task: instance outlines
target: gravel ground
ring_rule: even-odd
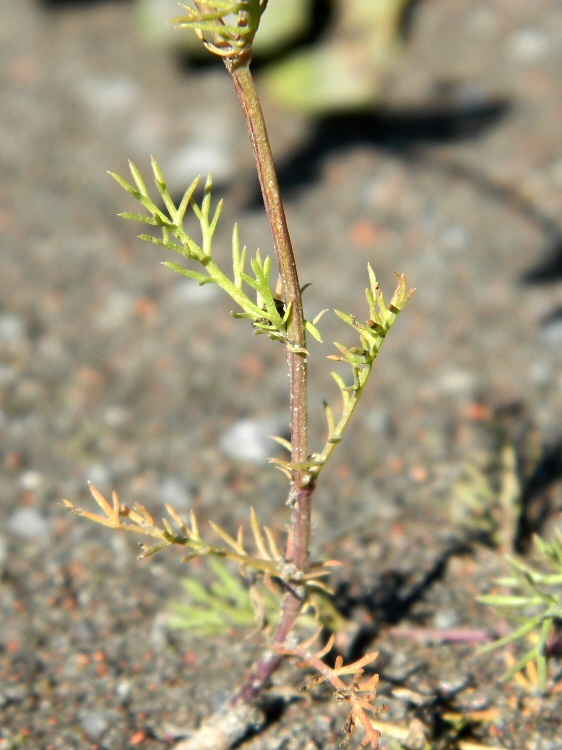
[[[234,529],[253,504],[264,522],[278,527],[286,521],[283,478],[267,466],[265,434],[282,430],[288,418],[282,347],[247,333],[214,289],[198,287],[160,267],[161,254],[133,239],[136,230],[115,215],[132,207],[104,170],[125,171],[128,157],[147,170],[149,154],[157,155],[174,191],[209,167],[226,202],[221,238],[227,241],[235,217],[247,246],[268,250],[267,225],[259,205],[242,118],[221,67],[182,66],[170,52],[148,46],[136,33],[132,2],[76,3],[0,0],[0,170],[0,290],[0,748],[166,749],[222,704],[257,654],[258,645],[238,634],[205,641],[165,626],[169,602],[182,596],[178,581],[189,572],[171,551],[138,563],[135,542],[66,514],[58,502],[64,497],[87,506],[87,479],[106,492],[116,487],[125,502],[141,501],[158,516],[164,501]],[[394,271],[404,272],[417,292],[386,345],[364,408],[316,495],[315,551],[346,561],[338,579],[338,602],[357,628],[340,646],[351,655],[380,649],[382,721],[389,724],[380,746],[390,750],[394,728],[425,728],[432,748],[456,748],[455,717],[465,716],[464,741],[509,750],[555,750],[561,743],[560,657],[550,659],[549,693],[542,697],[525,681],[499,682],[507,663],[505,653],[478,654],[474,643],[448,640],[436,631],[501,632],[501,620],[474,600],[506,566],[497,548],[479,543],[468,528],[458,489],[468,463],[494,459],[497,414],[519,453],[538,452],[532,475],[522,484],[526,510],[515,541],[527,555],[529,529],[550,535],[562,509],[562,376],[562,146],[562,5],[558,2],[428,0],[415,4],[406,46],[390,78],[384,104],[378,112],[306,120],[265,101],[303,281],[315,282],[305,295],[311,312],[334,306],[363,316],[361,294],[369,261],[390,292]],[[326,692],[308,700],[288,700],[264,731],[242,743],[245,750],[336,748],[344,716]],[[312,345],[312,436],[319,445],[324,433],[322,398],[337,398],[319,346]],[[302,677],[286,666],[277,674],[273,693],[287,696]],[[346,336],[334,323],[325,323],[325,340]],[[194,561],[189,569],[206,580],[206,568]]]

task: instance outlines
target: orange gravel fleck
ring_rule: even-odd
[[[359,247],[369,247],[375,244],[380,234],[380,229],[372,223],[368,221],[363,220],[357,222],[351,227],[350,238],[353,243],[354,244]]]
[[[475,422],[486,422],[490,420],[492,415],[492,412],[490,408],[484,404],[475,402],[467,405],[463,410],[463,416],[468,419]]]

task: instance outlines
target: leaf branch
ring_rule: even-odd
[[[161,526],[157,525],[154,518],[144,506],[137,502],[131,508],[121,502],[117,493],[113,491],[111,502],[90,483],[90,492],[103,513],[97,514],[78,507],[68,499],[62,501],[63,506],[74,514],[108,527],[151,537],[157,540],[154,544],[141,544],[142,552],[138,559],[144,559],[168,547],[175,545],[191,548],[182,559],[183,563],[204,555],[228,559],[238,564],[244,574],[247,568],[279,581],[283,587],[300,588],[304,589],[300,599],[304,600],[308,589],[331,593],[327,586],[317,579],[329,574],[329,568],[340,564],[333,560],[312,564],[309,571],[305,573],[284,557],[279,548],[272,532],[267,526],[261,526],[253,507],[250,517],[254,546],[258,555],[248,552],[244,540],[243,526],[239,527],[236,539],[214,521],[208,521],[214,533],[226,546],[221,546],[203,539],[195,513],[191,511],[189,524],[184,520],[170,504],[165,505],[169,518],[163,518]]]
[[[369,264],[368,268],[370,288],[365,291],[369,309],[369,320],[365,323],[360,323],[354,316],[335,310],[336,314],[359,334],[360,345],[349,348],[335,342],[339,355],[329,355],[329,359],[348,364],[352,370],[353,382],[348,384],[337,371],[331,373],[340,391],[342,398],[342,410],[340,418],[336,421],[332,408],[326,402],[325,409],[328,431],[328,437],[322,452],[313,454],[306,462],[298,464],[278,458],[269,459],[288,477],[295,470],[308,471],[316,481],[336,445],[339,444],[363,393],[375,362],[386,336],[415,290],[408,289],[404,275],[397,275],[398,285],[388,306],[374,272]],[[290,444],[280,438],[273,438],[290,451]]]
[[[332,669],[322,659],[333,647],[335,636],[332,635],[325,646],[313,654],[309,650],[319,637],[321,630],[318,630],[312,638],[297,646],[275,646],[275,651],[280,654],[299,657],[302,661],[297,666],[301,668],[312,667],[317,673],[311,680],[303,685],[301,689],[309,690],[326,681],[330,682],[335,691],[334,696],[340,704],[346,701],[350,709],[344,727],[345,737],[340,747],[347,745],[353,734],[357,721],[361,724],[365,732],[365,736],[359,747],[369,746],[374,750],[379,748],[380,732],[374,728],[367,713],[376,713],[376,708],[372,702],[376,696],[376,690],[380,677],[376,674],[363,680],[364,669],[378,657],[378,652],[369,653],[354,663],[344,666],[343,657],[339,654]],[[345,675],[352,675],[351,683],[341,679]]]
[[[148,214],[124,212],[119,215],[124,218],[138,221],[162,230],[162,237],[141,233],[140,239],[164,247],[177,253],[189,261],[195,261],[203,267],[199,271],[170,261],[163,264],[180,274],[196,280],[200,285],[214,283],[230,296],[243,312],[232,312],[233,317],[250,319],[256,333],[266,333],[270,338],[281,341],[291,351],[304,352],[303,348],[288,337],[288,327],[293,309],[291,303],[285,307],[273,294],[271,280],[271,259],[267,256],[263,259],[258,249],[255,257],[250,259],[251,275],[245,271],[247,248],[240,245],[238,226],[234,226],[232,237],[232,277],[228,276],[215,261],[213,255],[213,241],[224,203],[220,200],[213,212],[211,206],[213,182],[210,174],[206,179],[202,201],[198,205],[194,196],[200,181],[199,176],[190,184],[178,206],[175,205],[158,162],[153,156],[151,163],[156,187],[164,203],[165,211],[158,207],[151,197],[139,170],[134,163],[129,162],[134,185],[115,173],[109,172],[120,186],[145,208]],[[184,228],[185,216],[190,207],[200,226],[201,241],[197,242]],[[255,293],[255,301],[245,292],[245,286]],[[316,331],[314,324],[310,323],[311,330]]]
[[[162,526],[158,526],[154,519],[145,507],[137,502],[130,508],[121,502],[116,492],[112,492],[112,502],[109,501],[90,483],[90,492],[103,513],[102,515],[81,509],[65,498],[62,502],[65,508],[74,514],[108,527],[151,537],[158,540],[155,544],[141,544],[143,552],[139,555],[139,559],[143,559],[172,545],[177,545],[190,548],[190,552],[181,559],[183,563],[200,556],[211,555],[222,558],[227,558],[239,564],[244,569],[249,568],[264,574],[271,575],[284,581],[291,581],[292,569],[288,569],[283,559],[277,559],[273,553],[277,551],[270,542],[268,547],[264,544],[255,542],[260,556],[252,555],[246,551],[241,527],[236,540],[217,524],[210,522],[213,531],[227,546],[222,546],[204,541],[201,536],[195,512],[191,512],[189,525],[169,504],[165,506],[169,516],[177,528],[176,532],[167,518],[162,518]],[[255,534],[261,528],[252,510],[252,528]],[[267,529],[266,534],[272,534]]]

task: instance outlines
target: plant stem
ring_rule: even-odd
[[[283,288],[285,305],[291,305],[292,312],[288,324],[288,337],[297,347],[306,348],[305,324],[300,287],[297,270],[263,113],[253,78],[248,67],[236,67],[227,62],[227,66],[232,78],[246,121],[278,262]],[[287,348],[290,393],[292,464],[305,464],[308,460],[307,371],[306,354],[291,351]],[[310,536],[310,477],[307,471],[294,471],[290,494],[294,515],[294,536],[290,558],[300,570],[305,571],[308,565],[308,548]]]
[[[225,64],[231,76],[246,122],[279,267],[285,304],[292,306],[287,331],[289,340],[300,349],[306,349],[305,322],[301,293],[296,264],[282,201],[272,153],[263,113],[253,78],[247,65],[237,65],[226,59]],[[305,353],[292,351],[287,346],[286,353],[288,366],[291,424],[291,463],[303,465],[308,461],[307,365]],[[287,557],[302,573],[308,570],[311,520],[311,496],[315,486],[308,471],[293,470],[289,499],[292,509],[292,531],[287,548]],[[253,700],[265,686],[282,659],[276,654],[268,653],[256,664],[247,681],[234,700],[245,702]],[[279,644],[284,643],[296,623],[302,602],[296,592],[288,591],[284,601],[282,619],[274,640]]]

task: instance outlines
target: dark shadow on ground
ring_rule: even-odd
[[[530,269],[522,276],[521,280],[524,284],[535,285],[552,284],[562,281],[562,229],[559,227],[555,240],[540,262],[534,267]],[[556,314],[561,315],[560,309]]]
[[[383,572],[378,582],[358,596],[350,595],[348,582],[344,581],[339,586],[335,596],[336,606],[346,618],[352,619],[354,610],[359,608],[367,611],[374,624],[372,627],[362,628],[355,638],[347,656],[348,661],[353,661],[362,655],[381,629],[390,626],[395,626],[411,615],[411,611],[415,604],[423,598],[429,589],[445,575],[448,562],[452,557],[471,554],[472,550],[470,545],[462,540],[452,542],[423,574],[420,580],[418,570],[407,572],[390,569]]]
[[[562,438],[545,442],[542,438],[533,420],[531,410],[523,403],[511,403],[495,409],[492,427],[495,433],[496,449],[499,457],[505,445],[513,447],[515,454],[515,478],[518,488],[518,496],[512,509],[514,523],[511,542],[513,551],[523,555],[529,551],[535,534],[543,535],[545,525],[552,516],[561,509],[554,507],[553,491],[562,477]],[[493,548],[493,543],[489,537],[477,540]]]
[[[420,146],[463,141],[479,137],[498,124],[509,112],[510,106],[506,99],[498,99],[464,107],[456,105],[442,104],[428,105],[418,109],[386,110],[329,115],[318,119],[311,129],[309,137],[285,162],[280,162],[278,169],[282,190],[288,195],[319,178],[319,168],[329,155],[360,145],[366,145],[375,149],[396,152],[405,158]]]
[[[418,109],[386,110],[331,115],[318,119],[312,127],[308,138],[284,161],[278,162],[278,174],[283,195],[287,198],[295,197],[299,190],[320,180],[322,165],[333,154],[338,154],[359,145],[367,146],[379,151],[391,152],[398,158],[450,175],[454,179],[465,181],[487,199],[506,206],[538,228],[544,237],[543,261],[520,278],[523,284],[555,283],[562,280],[562,226],[550,217],[512,186],[498,182],[465,164],[438,155],[431,147],[477,139],[499,125],[509,114],[512,106],[509,100],[498,98],[461,107],[453,104],[436,104]],[[262,200],[257,183],[249,201],[251,209],[261,205]]]
[[[558,512],[562,509],[553,507],[552,490],[559,482],[562,477],[562,439],[549,446],[543,446],[541,456],[531,475],[526,480],[523,486],[523,491],[521,503],[522,507],[521,516],[514,545],[515,550],[519,553],[525,553],[530,548],[534,534],[541,534],[546,522],[554,512]]]

